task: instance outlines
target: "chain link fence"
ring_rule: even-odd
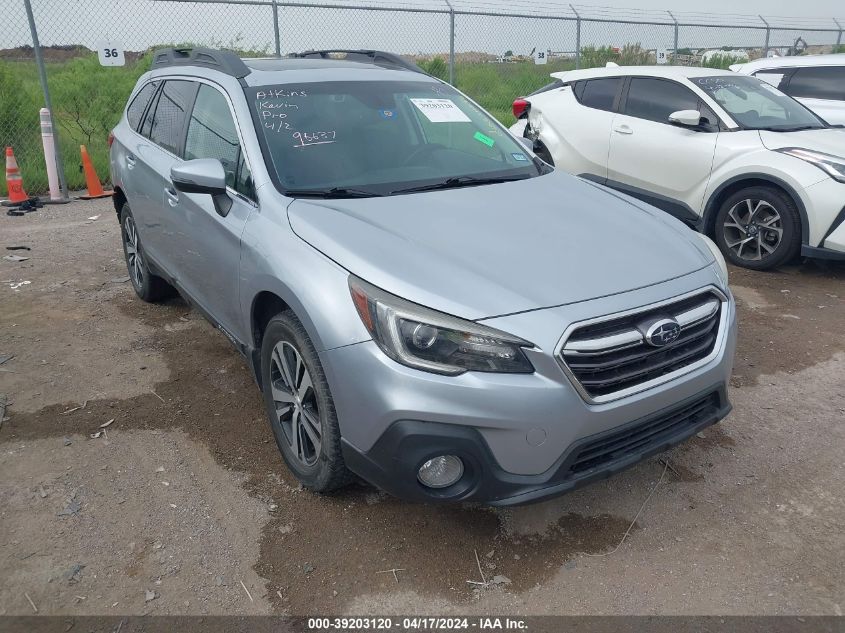
[[[84,187],[78,146],[85,143],[101,178],[108,178],[107,137],[138,77],[149,67],[151,50],[163,46],[207,46],[234,50],[245,56],[278,56],[310,49],[382,49],[411,58],[431,74],[455,84],[506,124],[512,123],[511,101],[548,83],[550,72],[606,65],[607,61],[625,65],[666,63],[720,67],[769,54],[789,55],[843,51],[843,19],[775,18],[581,6],[545,0],[421,0],[413,3],[400,0],[308,0],[77,0],[59,3],[52,0],[0,0],[0,10],[7,20],[0,57],[0,143],[14,147],[28,193],[45,193],[47,180],[39,129],[39,110],[46,102],[39,80],[24,2],[30,1],[42,53],[67,185],[71,190]],[[125,50],[126,66],[102,67],[95,51],[100,41],[115,41]]]

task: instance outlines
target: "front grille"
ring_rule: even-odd
[[[571,476],[579,476],[589,471],[624,458],[630,455],[646,452],[652,447],[658,446],[680,435],[686,430],[694,428],[712,416],[720,409],[720,399],[717,391],[709,395],[655,419],[601,437],[587,443],[578,450],[574,457],[568,461],[569,466],[568,471]]]
[[[718,341],[724,299],[712,291],[704,291],[695,295],[662,305],[576,327],[565,341],[560,354],[561,359],[588,399],[600,402],[609,400],[627,390],[691,366],[710,355]],[[681,329],[676,340],[661,347],[656,347],[645,340],[648,326],[666,318],[677,321]]]

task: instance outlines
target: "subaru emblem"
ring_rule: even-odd
[[[678,322],[674,319],[669,318],[665,318],[657,321],[650,325],[645,333],[645,338],[647,343],[655,347],[663,347],[675,341],[680,336],[681,328]]]

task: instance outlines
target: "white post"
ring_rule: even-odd
[[[40,121],[42,141],[48,179],[51,200],[57,201],[62,199],[60,188],[59,181],[55,148],[55,143],[52,126],[52,121],[49,109],[43,107],[40,111]]]

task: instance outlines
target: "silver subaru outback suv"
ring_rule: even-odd
[[[417,501],[475,501],[499,505],[533,502],[608,476],[681,441],[727,415],[731,407],[726,394],[736,339],[735,310],[724,261],[712,242],[651,206],[548,167],[467,96],[395,55],[374,51],[313,51],[282,59],[241,59],[232,53],[203,49],[167,49],[156,52],[151,71],[141,77],[111,138],[111,169],[126,261],[135,291],[145,301],[158,301],[178,291],[223,332],[246,358],[261,389],[275,439],[290,470],[311,491],[336,489],[358,476],[395,495]]]

